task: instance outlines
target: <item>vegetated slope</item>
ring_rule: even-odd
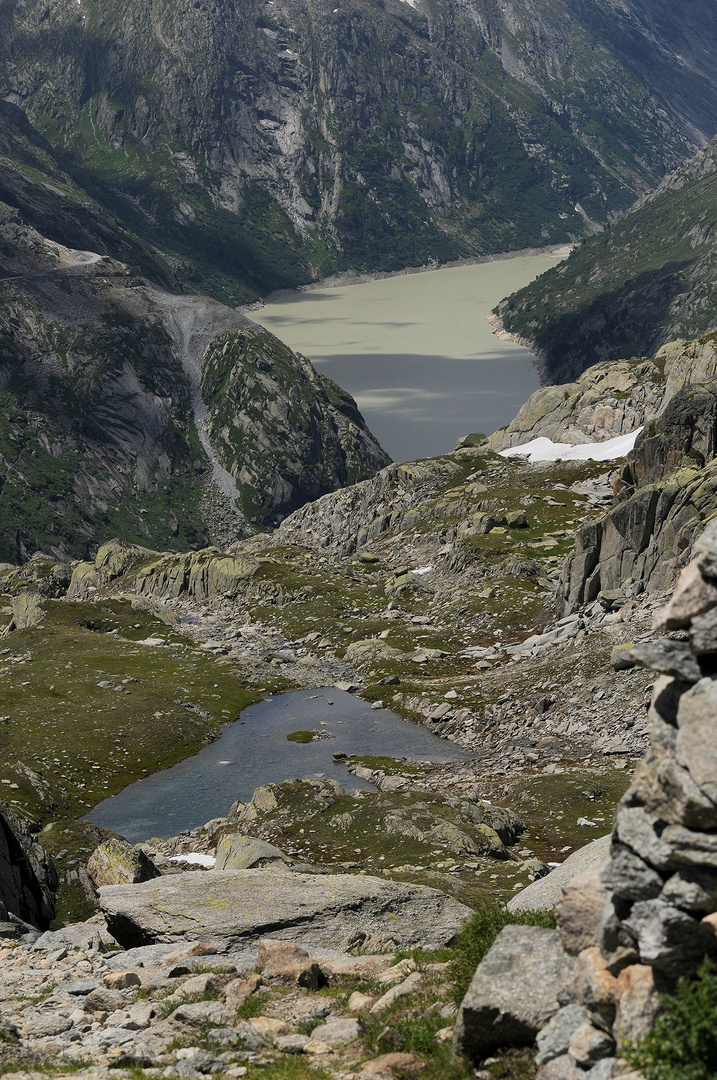
[[[340,268],[383,269],[568,240],[605,222],[687,157],[690,147],[715,133],[709,106],[717,94],[711,59],[696,49],[689,66],[678,59],[669,24],[641,14],[641,7],[565,0],[518,0],[500,9],[494,0],[414,0],[310,0],[155,3],[52,0],[41,9],[20,0],[11,0],[0,36],[0,60],[8,99],[20,105],[99,200],[146,240],[172,255],[173,269],[188,287],[236,302]],[[713,18],[708,0],[689,0],[697,24]],[[661,80],[653,59],[658,54],[671,79]]]
[[[5,104],[0,113],[0,559],[20,563],[39,548],[66,557],[86,556],[110,536],[184,548],[238,538],[249,515],[255,528],[274,521],[308,500],[351,480],[369,477],[389,460],[368,431],[352,399],[313,371],[309,363],[233,310],[202,299],[181,298],[183,304],[200,308],[207,327],[207,344],[219,333],[223,359],[211,367],[223,373],[222,393],[207,405],[208,424],[221,429],[210,461],[196,434],[196,408],[182,363],[182,342],[171,321],[172,295],[152,288],[109,252],[118,253],[161,278],[165,264],[107,214],[65,174],[19,110]],[[212,477],[214,458],[233,475],[240,506],[215,488]],[[231,351],[240,338],[244,346],[240,357]],[[261,378],[249,379],[251,368],[261,369]],[[283,422],[292,409],[292,424]]]
[[[717,322],[717,294],[714,281],[717,264],[717,140],[713,142],[685,167],[666,177],[658,189],[639,202],[629,214],[600,235],[589,239],[566,260],[524,289],[503,301],[496,310],[506,330],[528,341],[538,353],[545,382],[567,381],[598,361],[653,354],[666,341],[703,334]]]

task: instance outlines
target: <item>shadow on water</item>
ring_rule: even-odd
[[[136,783],[97,805],[86,819],[119,833],[133,843],[159,836],[166,838],[225,814],[235,800],[248,801],[256,787],[268,783],[278,783],[291,777],[334,778],[346,787],[373,790],[372,786],[348,773],[346,766],[335,762],[332,755],[339,750],[349,755],[382,755],[434,762],[464,760],[469,756],[451,743],[385,709],[373,710],[369,703],[333,687],[312,691],[296,691],[265,700],[241,712],[239,720],[228,726],[217,740],[192,757]],[[323,731],[330,737],[304,744],[289,742],[287,734],[301,730]]]
[[[492,431],[511,420],[538,383],[537,375],[531,367],[526,370],[525,351],[516,345],[514,352],[491,353],[456,359],[446,355],[378,354],[353,353],[322,357],[314,362],[316,369],[342,386],[351,385],[351,393],[377,439],[397,461],[445,453],[451,450],[457,439],[471,431]]]

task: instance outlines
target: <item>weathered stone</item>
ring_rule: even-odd
[[[717,942],[707,929],[683,911],[658,899],[636,902],[624,924],[635,934],[641,961],[657,969],[668,978],[676,978],[680,975],[687,974],[696,970],[706,953],[717,953]]]
[[[632,807],[623,805],[618,808],[615,825],[615,836],[620,843],[636,852],[653,867],[659,869],[669,868],[672,854],[670,846],[664,841],[664,837],[661,833],[661,820],[649,814],[641,807]]]
[[[626,966],[639,962],[636,935],[623,921],[631,911],[632,903],[612,894],[605,906],[600,926],[598,945],[606,961],[606,969],[616,976]]]
[[[663,749],[674,749],[674,742],[676,738],[677,716],[681,696],[690,689],[690,685],[668,676],[661,676],[656,680],[648,713],[648,719],[651,725],[650,734],[650,743],[652,750],[656,754]],[[663,724],[667,730],[662,729]]]
[[[544,1065],[556,1058],[567,1054],[570,1040],[575,1030],[585,1023],[585,1016],[580,1005],[573,1003],[562,1008],[556,1013],[546,1026],[539,1031],[536,1041],[537,1051],[535,1061],[538,1066]]]
[[[289,1024],[279,1019],[266,1016],[258,1016],[250,1019],[247,1023],[252,1032],[261,1039],[268,1042],[273,1042],[278,1038],[294,1034],[294,1032]]]
[[[576,960],[575,979],[575,987],[578,998],[586,1014],[595,1026],[610,1032],[615,1014],[614,994],[617,980],[606,968],[605,959],[597,945],[582,951]]]
[[[618,1075],[623,1076],[621,1069],[622,1064],[617,1058],[609,1057],[603,1059],[590,1068],[586,1073],[582,1073],[582,1080],[610,1080]],[[640,1080],[635,1073],[632,1080]],[[628,1080],[625,1075],[624,1080]]]
[[[297,1034],[293,1035],[281,1036],[275,1040],[275,1044],[278,1050],[285,1053],[295,1054],[304,1052],[306,1046],[309,1041],[309,1037],[304,1035]]]
[[[616,1012],[613,1032],[619,1050],[642,1039],[652,1027],[662,1007],[660,997],[655,984],[655,974],[651,966],[644,965],[632,965],[625,968],[618,976],[615,991]]]
[[[606,1032],[589,1024],[584,1024],[575,1031],[570,1041],[569,1054],[579,1067],[587,1069],[602,1059],[615,1056],[615,1042]]]
[[[144,852],[138,848],[134,848],[124,840],[117,838],[110,838],[96,848],[87,863],[87,874],[96,890],[106,886],[143,882],[160,877],[160,872]]]
[[[677,760],[688,772],[701,791],[713,802],[717,804],[717,678],[706,678],[701,680],[681,698],[678,713],[678,730],[676,748]]]
[[[557,927],[563,947],[569,955],[576,956],[585,949],[597,944],[599,928],[608,895],[601,876],[603,868],[608,865],[606,859],[575,877],[564,886],[556,907]]]
[[[54,891],[57,885],[57,878],[53,862],[47,852],[38,844],[28,826],[5,804],[0,801],[0,919],[8,920],[8,913],[34,926],[44,930],[54,916]]]
[[[38,590],[26,589],[12,599],[12,617],[6,632],[23,629],[39,625],[45,616],[44,597]]]
[[[415,1054],[395,1052],[384,1054],[379,1057],[363,1063],[361,1067],[363,1075],[380,1080],[384,1078],[391,1078],[396,1074],[400,1076],[412,1073],[422,1067],[423,1063],[421,1058]]]
[[[215,870],[219,871],[226,870],[232,871],[248,869],[263,866],[280,866],[291,862],[288,856],[281,850],[263,841],[244,835],[224,837],[217,848]]]
[[[375,996],[369,995],[355,990],[351,995],[347,1004],[348,1013],[358,1013],[368,1011],[377,1000]]]
[[[697,563],[703,575],[709,579],[717,579],[717,523],[713,520],[706,527],[694,545],[694,551]]]
[[[607,835],[599,838],[570,855],[562,864],[545,877],[533,882],[509,901],[507,907],[510,912],[552,910],[560,900],[563,888],[576,877],[597,864],[601,864],[609,855],[611,836]]]
[[[618,671],[630,670],[636,666],[636,661],[632,654],[633,645],[629,644],[620,644],[613,647],[611,652],[610,663],[613,670]]]
[[[689,683],[695,683],[702,678],[702,671],[689,645],[685,642],[665,638],[657,641],[633,646],[629,653],[639,666],[651,669]]]
[[[260,975],[253,974],[244,979],[235,979],[230,981],[224,988],[221,994],[222,999],[227,1005],[231,1009],[235,1011],[243,1006],[248,999],[262,984],[262,979]]]
[[[100,890],[100,902],[112,933],[121,944],[130,946],[202,936],[244,943],[258,940],[268,929],[298,944],[338,947],[349,932],[361,932],[367,937],[378,936],[399,946],[448,944],[471,913],[468,908],[431,888],[410,884],[397,884],[368,876],[350,875],[311,875],[269,869],[173,875],[137,885],[108,886]]]
[[[174,1002],[216,993],[225,985],[232,981],[230,974],[212,973],[201,973],[185,980],[181,984],[167,1000]]]
[[[668,853],[665,860],[664,867],[669,870],[676,870],[685,867],[702,867],[717,868],[717,835],[688,829],[678,825],[669,825],[663,831],[662,840]]]
[[[717,869],[696,867],[689,869],[684,869],[673,875],[666,882],[660,894],[660,899],[675,906],[689,911],[700,912],[712,912],[717,910]]]
[[[203,1027],[207,1026],[220,1027],[227,1025],[233,1018],[232,1014],[226,1006],[218,1001],[200,1001],[181,1005],[170,1015],[170,1019],[173,1024],[194,1027]]]
[[[138,594],[159,599],[176,598],[185,594],[198,601],[238,597],[245,584],[259,571],[260,563],[249,555],[229,555],[212,546],[195,552],[164,555],[154,561],[140,567],[135,578],[135,588]]]
[[[358,1038],[360,1031],[359,1021],[353,1018],[332,1017],[322,1024],[313,1029],[311,1036],[311,1040],[319,1040],[331,1046],[344,1043],[350,1042]]]
[[[75,980],[69,984],[65,984],[63,988],[65,992],[73,996],[85,996],[95,989],[99,989],[100,985],[96,979],[91,978]]]
[[[377,1014],[384,1011],[395,1003],[395,1001],[416,991],[424,980],[424,975],[420,972],[414,971],[399,983],[393,986],[374,1002],[369,1011],[373,1014]]]
[[[571,1057],[566,1054],[552,1060],[541,1068],[536,1075],[535,1080],[584,1080],[585,1075],[584,1071],[577,1066]]]
[[[319,965],[311,959],[306,951],[295,944],[268,938],[261,938],[259,945],[257,965],[263,976],[280,979],[314,990],[318,989],[321,975]]]
[[[104,976],[103,981],[106,987],[110,989],[117,990],[128,988],[132,986],[139,986],[141,981],[139,977],[135,972],[127,971],[116,971],[111,972]]]
[[[558,997],[573,977],[575,963],[563,950],[557,932],[541,928],[509,925],[503,929],[480,964],[460,1007],[455,1027],[453,1044],[455,1052],[479,1062],[496,1047],[529,1045],[560,1007]]]
[[[366,639],[350,644],[346,650],[345,658],[348,663],[364,664],[387,660],[405,659],[405,655],[402,651],[390,646],[385,640],[377,639]]]
[[[663,887],[663,878],[637,855],[633,850],[619,843],[614,843],[610,860],[602,872],[602,881],[606,888],[624,899],[633,900],[643,900],[658,897]]]
[[[711,611],[692,620],[689,634],[691,647],[696,656],[700,657],[717,652],[717,610],[713,609]]]
[[[684,568],[678,580],[674,595],[668,604],[656,614],[653,624],[656,630],[667,631],[681,629],[690,625],[691,620],[709,611],[717,605],[717,587],[709,581],[705,580],[699,567],[698,560],[694,560]]]
[[[121,1008],[125,1003],[125,999],[117,990],[104,987],[100,987],[90,992],[84,999],[83,1007],[86,1012],[106,1012],[110,1013]]]
[[[21,1032],[26,1039],[34,1039],[45,1038],[58,1035],[72,1027],[72,1021],[66,1016],[56,1014],[37,1015],[30,1018],[22,1025]]]
[[[656,758],[651,749],[637,767],[630,791],[636,803],[641,804],[646,812],[655,818],[672,824],[683,825],[693,829],[717,828],[717,806],[699,789],[687,770],[680,765],[672,751],[665,750]]]

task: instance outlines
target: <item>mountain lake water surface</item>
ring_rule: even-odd
[[[291,777],[337,780],[349,789],[376,790],[372,785],[351,775],[344,764],[334,762],[333,753],[340,751],[350,755],[405,757],[420,761],[441,762],[464,760],[469,756],[458,747],[386,709],[374,710],[369,703],[335,688],[285,693],[250,706],[210,744],[195,755],[133,784],[95,806],[86,819],[119,833],[133,844],[154,837],[170,837],[226,814],[235,800],[249,801],[255,788],[265,783],[279,783]],[[302,744],[288,741],[287,734],[304,730],[326,731],[328,738]]]
[[[250,313],[251,318],[310,359],[318,370],[353,395],[373,434],[393,459],[398,461],[450,452],[459,436],[478,431],[489,433],[510,421],[539,384],[532,352],[521,346],[496,338],[485,319],[500,300],[559,263],[566,255],[564,247],[555,254],[544,253],[396,276],[358,284],[317,289],[285,295]]]

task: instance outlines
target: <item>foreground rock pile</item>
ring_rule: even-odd
[[[306,1055],[308,1071],[313,1060],[340,1070],[343,1077],[389,1079],[422,1066],[421,1058],[409,1053],[370,1054],[362,1043],[360,1016],[379,1017],[397,1001],[420,992],[433,1004],[443,1043],[450,1037],[455,1006],[447,1002],[446,963],[427,964],[419,971],[413,961],[396,962],[393,954],[353,956],[330,949],[308,951],[288,942],[264,937],[247,949],[216,952],[211,943],[196,940],[121,950],[97,921],[73,926],[0,951],[0,1067],[21,1069],[24,1076],[50,1064],[89,1077],[123,1077],[140,1068],[149,1076],[193,1078],[218,1073],[232,1080],[293,1055]]]
[[[563,888],[557,907],[558,930],[506,927],[481,964],[461,1008],[455,1034],[455,1048],[481,1061],[498,1045],[524,1045],[537,1039],[538,1080],[604,1080],[625,1074],[619,1052],[648,1033],[660,1011],[660,994],[673,989],[679,977],[694,975],[706,957],[717,955],[717,544],[717,524],[708,528],[696,546],[696,557],[683,572],[672,600],[657,616],[656,627],[673,635],[631,649],[633,660],[660,673],[650,707],[650,747],[617,811],[609,859],[575,878]]]

